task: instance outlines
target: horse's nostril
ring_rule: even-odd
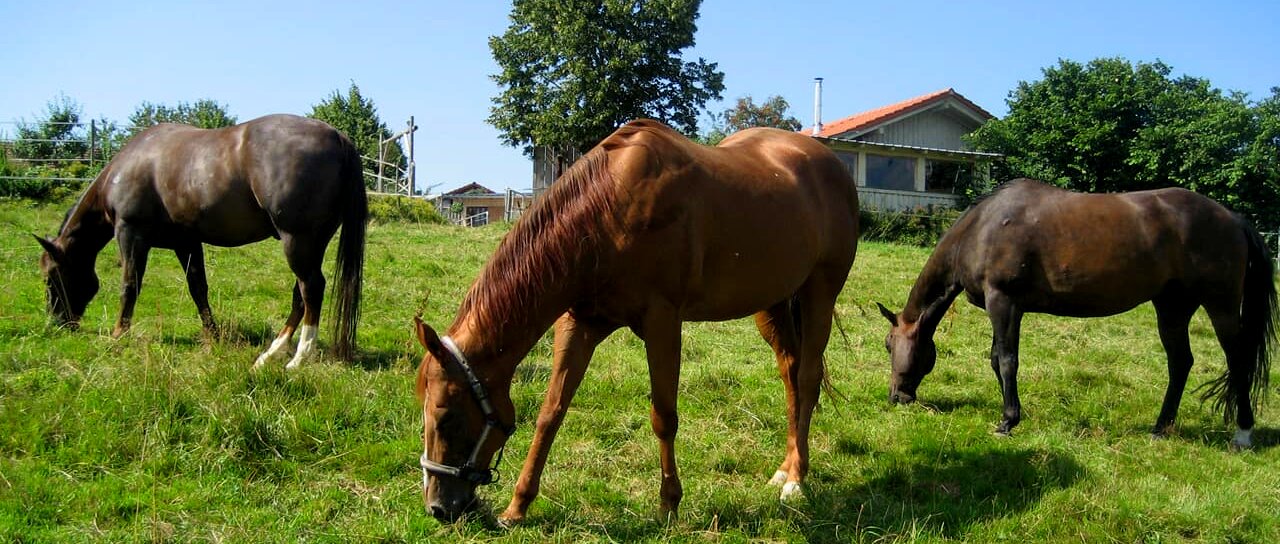
[[[431,515],[438,520],[448,520],[448,514],[444,507],[438,504],[430,505]]]

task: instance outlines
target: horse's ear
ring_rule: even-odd
[[[31,234],[49,255],[56,261],[62,261],[65,255],[63,251],[53,240],[36,235],[33,233]]]
[[[437,333],[421,319],[420,315],[415,315],[414,320],[416,335],[421,345],[434,355],[441,353],[444,349]]]
[[[898,326],[898,320],[896,314],[880,303],[876,301],[876,303],[881,313],[894,327]]]

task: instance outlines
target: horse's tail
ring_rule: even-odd
[[[368,206],[360,155],[353,144],[345,138],[347,152],[341,168],[340,175],[344,193],[342,200],[342,226],[336,258],[335,277],[331,289],[333,332],[336,357],[349,361],[355,354],[357,324],[359,320]]]
[[[1229,364],[1223,375],[1207,384],[1208,388],[1201,399],[1213,398],[1215,409],[1223,410],[1224,420],[1229,423],[1235,418],[1239,393],[1248,392],[1255,412],[1264,398],[1269,382],[1271,352],[1276,344],[1278,314],[1277,295],[1274,281],[1275,267],[1264,240],[1257,230],[1242,220],[1244,232],[1248,241],[1248,255],[1241,312],[1240,331],[1238,346],[1238,368],[1234,368]]]

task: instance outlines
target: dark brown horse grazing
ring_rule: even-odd
[[[1272,263],[1256,229],[1209,198],[1179,188],[1119,194],[1077,194],[1025,179],[1010,182],[966,212],[942,238],[913,286],[905,309],[898,315],[879,305],[892,327],[885,343],[892,360],[890,399],[904,404],[914,400],[920,380],[933,369],[936,357],[933,335],[944,313],[962,291],[974,305],[986,309],[993,326],[991,364],[1003,392],[1003,419],[996,431],[1007,435],[1021,418],[1017,384],[1019,330],[1022,314],[1031,312],[1080,317],[1095,317],[1119,314],[1147,301],[1154,302],[1161,340],[1167,353],[1170,379],[1154,433],[1165,434],[1174,422],[1192,363],[1187,326],[1196,309],[1204,306],[1227,358],[1227,370],[1211,384],[1204,397],[1215,397],[1228,423],[1234,415],[1238,428],[1232,444],[1248,448],[1257,398],[1265,392],[1269,371],[1269,354],[1274,343],[1277,305]]]
[[[509,390],[515,369],[541,335],[555,323],[555,352],[552,374],[528,455],[503,522],[521,521],[535,496],[550,447],[596,346],[618,328],[627,327],[645,341],[652,395],[651,424],[659,442],[661,513],[674,515],[682,495],[674,448],[682,321],[728,320],[754,314],[759,331],[774,350],[787,395],[788,435],[787,452],[773,479],[786,499],[798,495],[809,466],[807,445],[811,415],[818,400],[834,305],[854,259],[859,230],[856,188],[838,158],[811,137],[774,129],[742,130],[714,148],[697,145],[657,121],[638,120],[621,127],[575,164],[508,233],[469,291],[445,337],[418,321],[417,334],[427,350],[420,367],[417,386],[424,399],[424,501],[435,517],[452,520],[475,505],[475,486],[492,481],[491,462],[512,432],[515,415]]]
[[[290,115],[270,115],[232,127],[209,130],[174,124],[157,125],[135,136],[102,171],[66,216],[56,239],[37,238],[46,251],[41,257],[50,311],[60,323],[75,326],[100,286],[94,268],[96,256],[114,236],[119,246],[123,271],[121,310],[112,335],[119,336],[129,329],[151,247],[173,249],[185,271],[189,289],[207,334],[216,330],[209,306],[202,245],[238,246],[273,237],[281,240],[289,266],[296,276],[291,313],[279,335],[257,361],[258,366],[287,349],[296,327],[302,322],[301,340],[289,367],[295,367],[313,353],[325,281],[320,269],[326,246],[341,224],[334,291],[336,356],[347,359],[353,353],[359,310],[367,205],[358,153],[348,138],[324,122]]]

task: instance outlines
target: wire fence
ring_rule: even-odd
[[[55,182],[63,184],[85,184],[91,181],[101,169],[129,139],[145,127],[118,124],[104,120],[91,120],[87,122],[64,122],[43,120],[34,122],[11,120],[0,122],[0,186],[0,195],[6,195],[20,184]],[[377,157],[362,156],[362,168],[365,185],[375,192],[413,196],[415,181],[411,150],[404,164],[382,160]],[[382,145],[401,145],[389,140]],[[411,139],[405,143],[412,145]]]

